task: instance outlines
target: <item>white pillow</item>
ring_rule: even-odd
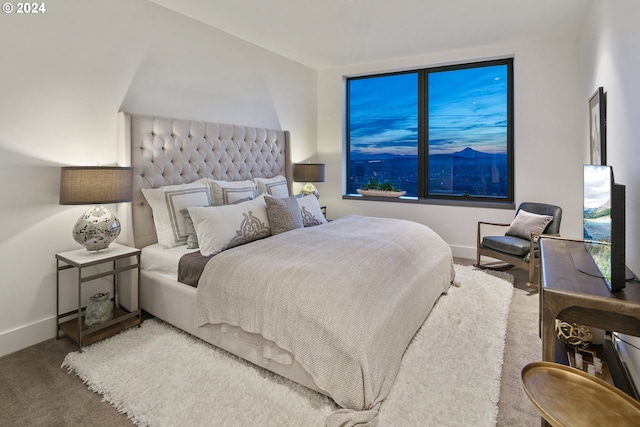
[[[237,204],[220,206],[200,207],[189,207],[188,210],[195,227],[201,254],[205,256],[213,255],[229,248],[267,237],[271,235],[270,226],[267,213],[266,203],[263,194],[252,200]]]
[[[184,221],[184,217],[179,210],[193,206],[207,206],[211,204],[209,187],[203,179],[192,183],[167,186],[154,189],[142,189],[142,193],[152,209],[154,223],[156,230],[158,242],[168,247],[173,247],[185,244],[187,243],[187,232]]]
[[[313,226],[327,223],[327,221],[323,214],[320,206],[318,200],[315,195],[308,195],[306,196],[297,198],[298,204],[301,210],[303,221],[305,227]]]
[[[278,198],[284,198],[289,197],[288,183],[285,177],[281,175],[278,175],[272,178],[253,178],[257,186],[257,195],[265,193]]]
[[[256,194],[256,184],[253,180],[235,181],[222,181],[209,179],[208,181],[211,191],[212,205],[216,206],[230,204],[248,197],[255,198]]]

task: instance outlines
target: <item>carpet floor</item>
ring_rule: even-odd
[[[221,351],[162,322],[152,319],[146,321],[140,329],[133,329],[87,348],[81,353],[76,352],[68,354],[63,365],[75,373],[93,390],[139,425],[160,426],[190,425],[195,426],[323,426],[327,416],[338,407],[324,396]],[[447,295],[441,297],[405,353],[401,368],[391,393],[381,407],[377,423],[381,426],[418,426],[441,425],[472,426],[496,426],[503,355],[509,307],[513,291],[512,283],[468,266],[456,266],[456,281],[460,286],[451,287]]]
[[[68,353],[76,351],[78,346],[71,340],[54,338],[0,358],[0,419],[3,425],[14,426],[82,426],[90,424],[95,427],[129,427],[134,423],[103,400],[102,396],[89,390],[78,377],[61,368],[61,364]],[[520,369],[527,363],[540,360],[541,344],[538,335],[538,293],[527,288],[527,271],[512,268],[508,272],[515,277],[508,322],[498,408],[497,427],[519,426],[526,427],[536,427],[540,425],[540,417],[529,402],[519,383]],[[471,265],[474,261],[456,257],[456,264]]]

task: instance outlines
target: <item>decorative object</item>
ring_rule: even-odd
[[[253,180],[256,184],[257,191],[256,195],[259,195],[265,193],[272,196],[280,198],[285,198],[290,196],[289,192],[287,179],[282,175],[278,175],[271,178],[254,178]]]
[[[139,425],[193,425],[198,424],[227,425],[232,418],[236,425],[325,426],[325,418],[338,407],[327,397],[224,352],[155,319],[148,319],[141,326],[85,349],[83,353],[72,352],[66,356],[63,366],[78,375],[92,391],[103,395],[104,399]],[[506,324],[514,285],[468,266],[455,265],[456,279],[462,286],[450,288],[447,294],[442,296],[407,349],[391,392],[380,408],[378,425],[430,426],[449,425],[496,426]],[[474,357],[459,357],[470,349],[480,349],[483,353],[481,361]],[[153,359],[153,369],[148,368]]]
[[[237,201],[248,197],[254,199],[257,195],[257,184],[254,180],[230,181],[207,179],[203,179],[210,186],[211,198],[211,204],[215,206],[231,204]]]
[[[602,374],[603,372],[603,363],[601,359],[596,357],[594,358],[594,362],[595,370],[596,374]]]
[[[110,292],[105,293],[97,293],[91,297],[85,313],[85,323],[87,327],[97,326],[111,320],[113,315],[113,302],[110,298]]]
[[[586,371],[589,366],[593,366],[598,377],[608,383],[615,386],[614,382],[607,365],[602,359],[598,358],[596,351],[582,348],[577,348],[574,350],[567,350],[568,365],[584,371]]]
[[[357,189],[358,193],[364,196],[375,197],[380,197],[397,198],[402,196],[406,194],[406,191],[394,191],[372,190],[367,190]]]
[[[574,368],[552,362],[532,362],[523,367],[520,375],[522,387],[530,401],[542,417],[550,424],[554,426],[599,426],[614,425],[618,427],[629,426],[637,426],[640,418],[640,403],[617,388],[594,376]]]
[[[270,225],[271,233],[273,235],[299,228],[304,227],[302,213],[295,196],[281,198],[270,196],[265,196],[265,200],[267,208],[267,213]]]
[[[575,355],[575,367],[582,370],[583,368],[583,357],[581,354],[577,353]]]
[[[391,197],[395,198],[400,197],[406,194],[406,191],[402,191],[398,188],[390,183],[390,181],[385,181],[384,183],[380,183],[374,178],[370,178],[368,183],[363,184],[360,189],[355,190],[359,193],[364,196]]]
[[[306,182],[299,194],[306,195],[314,194],[319,200],[319,193],[313,182],[324,182],[325,178],[325,165],[322,163],[298,163],[293,165],[293,180],[297,182]]]
[[[142,189],[142,194],[152,210],[154,224],[158,242],[167,247],[174,247],[182,245],[188,241],[188,234],[181,210],[193,206],[210,206],[215,193],[213,187],[209,187],[205,178],[186,184],[179,184],[150,189]],[[251,197],[253,197],[253,191],[251,187]]]
[[[188,207],[188,211],[197,232],[200,251],[203,256],[210,256],[230,248],[256,240],[269,237],[271,233],[264,194],[253,199],[242,203],[217,206],[202,207],[198,206]]]
[[[66,205],[106,204],[111,203],[129,202],[132,198],[132,167],[108,167],[102,166],[88,167],[61,167],[59,204]],[[90,209],[79,218],[74,227],[72,233],[74,240],[90,251],[98,251],[107,248],[120,234],[121,226],[117,217],[103,206],[97,206]]]
[[[603,87],[599,87],[589,100],[589,109],[590,115],[589,119],[590,129],[590,163],[594,165],[607,165],[606,152],[606,96],[604,92]]]
[[[324,215],[322,208],[319,203],[317,198],[313,197],[312,198],[312,194],[296,198],[302,214],[303,223],[304,227],[316,226],[327,223],[327,221]]]
[[[505,236],[510,236],[517,237],[521,239],[529,240],[533,234],[539,235],[543,233],[549,223],[554,219],[554,215],[544,215],[528,212],[521,208],[514,219],[505,232]]]
[[[556,319],[556,330],[557,336],[564,344],[578,348],[586,348],[592,343],[592,335],[590,330],[586,326],[573,323],[566,322]]]

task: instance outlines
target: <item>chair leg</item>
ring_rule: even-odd
[[[533,260],[529,262],[529,280],[527,284],[528,287],[538,289],[539,287],[537,283],[535,281],[535,270],[536,264]]]
[[[480,250],[481,228],[481,227],[480,223],[478,223],[477,228],[477,236],[476,255],[476,262],[475,266],[476,268],[480,268],[480,257],[481,259]]]
[[[529,264],[529,281],[526,286],[538,289],[538,284],[534,282],[535,278],[535,269],[536,265],[535,250],[535,242],[539,239],[539,234],[531,233],[530,238],[530,248],[529,257],[530,255]]]

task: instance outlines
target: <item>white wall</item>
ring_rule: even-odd
[[[80,248],[71,238],[71,228],[86,207],[58,206],[59,167],[67,165],[115,164],[116,157],[118,111],[284,129],[292,132],[294,161],[303,160],[315,154],[317,108],[316,100],[317,72],[144,0],[67,0],[46,3],[47,11],[41,15],[2,15],[0,19],[0,38],[4,41],[0,63],[0,178],[2,182],[0,216],[0,356],[52,337],[55,333],[55,253]],[[72,307],[75,298],[64,302]]]
[[[581,50],[584,64],[584,84],[581,90],[581,95],[584,100],[588,99],[598,86],[602,86],[607,94],[607,163],[613,167],[616,181],[626,186],[626,264],[636,275],[640,275],[640,222],[638,215],[640,211],[640,168],[638,164],[640,153],[638,122],[640,115],[640,41],[640,3],[636,0],[595,0],[591,8],[583,29]],[[624,344],[620,350],[630,364],[635,383],[640,387],[640,351]],[[627,340],[640,348],[640,338],[632,337],[622,337]],[[588,121],[583,126],[584,141],[588,136]],[[632,283],[627,286],[638,286],[638,283]]]
[[[349,213],[410,219],[428,225],[441,235],[452,247],[455,256],[475,259],[477,220],[510,222],[514,214],[514,210],[375,202],[356,200],[343,200],[344,168],[342,164],[343,138],[343,76],[407,69],[508,56],[514,56],[515,82],[515,190],[516,205],[524,201],[535,201],[557,204],[563,208],[562,234],[569,237],[581,237],[582,200],[583,128],[585,107],[580,82],[579,41],[577,36],[507,44],[403,59],[320,71],[318,75],[318,159],[326,163],[326,182],[318,185],[322,202],[328,206],[328,217],[338,217]]]

